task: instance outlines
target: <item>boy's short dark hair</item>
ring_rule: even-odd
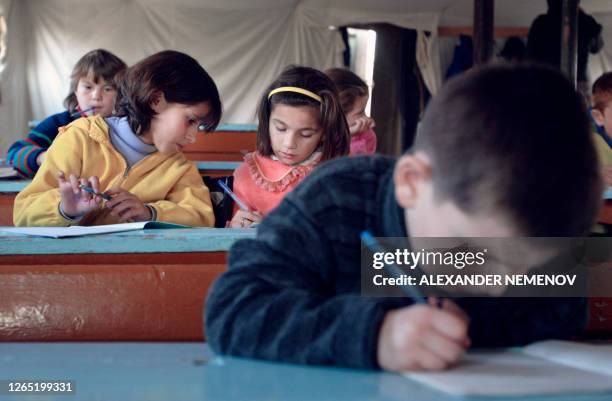
[[[110,85],[116,87],[115,77],[120,72],[126,69],[126,64],[119,58],[109,51],[102,49],[95,49],[82,56],[77,62],[73,68],[70,78],[70,87],[68,96],[64,100],[64,106],[71,112],[75,112],[78,102],[75,93],[80,78],[89,76],[91,74],[95,83],[99,82],[100,78]]]
[[[338,89],[340,102],[344,113],[349,113],[353,107],[357,98],[368,95],[369,92],[367,84],[356,74],[349,70],[341,68],[332,68],[325,70],[325,73],[334,83]]]
[[[207,131],[213,131],[219,123],[222,113],[222,106],[218,90],[214,81],[199,63],[189,55],[176,51],[167,50],[156,53],[142,60],[128,69],[118,77],[117,116],[127,116],[130,127],[138,136],[146,133],[150,128],[152,118],[157,113],[150,107],[159,92],[163,93],[167,102],[188,105],[193,105],[203,102],[208,102],[210,106],[210,112],[203,128]]]
[[[612,72],[607,72],[600,76],[594,83],[592,89],[592,107],[602,112],[603,112],[612,100]]]
[[[497,213],[509,218],[525,236],[579,236],[588,231],[592,225],[601,201],[602,187],[595,151],[590,134],[589,119],[580,96],[561,73],[548,67],[532,65],[500,65],[485,67],[468,72],[448,82],[428,106],[417,135],[414,149],[421,150],[431,158],[434,192],[437,200],[452,199],[465,213]]]

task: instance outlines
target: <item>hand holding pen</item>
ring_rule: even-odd
[[[230,196],[238,206],[240,210],[238,210],[231,220],[229,226],[231,228],[248,228],[255,224],[259,224],[264,217],[257,211],[251,212],[247,205],[222,181],[219,179],[218,184],[228,196]]]
[[[100,194],[99,181],[98,176],[93,176],[88,179],[80,178],[71,173],[67,179],[63,171],[59,171],[57,175],[61,199],[60,207],[65,214],[69,216],[81,216],[93,210],[98,208],[99,203],[103,200],[103,194]],[[88,187],[92,190],[88,192],[84,187]]]
[[[147,206],[134,194],[122,188],[117,187],[106,192],[110,199],[104,206],[110,210],[110,214],[116,218],[121,222],[148,221],[154,219],[154,210],[152,206]]]
[[[440,300],[434,297],[424,298],[416,288],[411,286],[405,286],[401,288],[413,302],[411,306],[388,310],[383,318],[378,334],[377,353],[377,362],[383,369],[393,371],[418,370],[443,370],[458,362],[464,353],[466,348],[470,346],[470,340],[468,336],[469,318],[465,312],[449,299]],[[386,252],[385,248],[368,232],[364,231],[361,235],[362,241],[373,252]],[[396,277],[401,273],[401,269],[394,264],[386,264],[385,266],[389,274]]]
[[[254,224],[258,224],[262,221],[263,217],[260,212],[256,211],[255,212],[245,211],[241,209],[236,212],[236,213],[232,218],[229,225],[230,228],[251,228]]]

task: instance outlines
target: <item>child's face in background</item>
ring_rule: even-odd
[[[363,117],[367,117],[365,111],[368,100],[368,95],[357,97],[350,111],[346,115],[346,117],[349,127],[356,125],[359,119]]]
[[[103,117],[107,117],[111,115],[113,110],[116,93],[116,89],[100,77],[96,83],[91,72],[88,76],[84,76],[79,79],[75,92],[76,98],[81,111],[85,111],[88,116],[99,114]]]
[[[592,109],[592,115],[597,125],[604,127],[604,129],[608,136],[612,137],[612,101],[609,101],[606,105],[603,111],[596,109]]]
[[[311,106],[292,106],[281,104],[276,104],[270,115],[269,126],[270,140],[273,152],[278,159],[283,163],[289,165],[299,164],[308,158],[317,148],[321,142],[322,136],[322,131],[319,120],[319,111]]]
[[[368,94],[357,98],[354,103],[352,108],[346,115],[348,125],[351,136],[355,135],[362,132],[367,131],[373,128],[375,124],[374,120],[366,115],[365,110],[369,98]]]
[[[153,144],[161,154],[171,154],[182,151],[184,146],[195,142],[199,126],[210,112],[210,106],[208,102],[203,102],[192,105],[187,105],[176,103],[167,103],[164,96],[161,94],[157,101],[150,105],[157,114],[152,117],[150,130],[140,137],[147,143]]]

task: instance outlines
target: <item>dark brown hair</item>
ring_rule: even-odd
[[[368,95],[368,86],[361,78],[350,70],[339,68],[332,68],[325,71],[325,73],[334,83],[338,89],[340,102],[343,110],[345,114],[349,113],[354,106],[356,100],[360,97]]]
[[[193,105],[203,102],[209,103],[211,110],[205,123],[204,130],[213,131],[219,123],[222,113],[222,106],[218,90],[212,78],[195,59],[181,52],[167,50],[149,56],[128,69],[118,77],[118,96],[116,106],[118,116],[127,116],[130,127],[138,135],[142,135],[150,129],[151,120],[156,113],[150,106],[160,92],[164,95],[167,102],[188,105]]]
[[[334,84],[325,74],[318,70],[312,68],[299,66],[289,66],[265,91],[260,100],[258,110],[259,123],[257,137],[257,150],[261,155],[269,157],[273,154],[269,130],[269,123],[271,112],[278,103],[291,106],[310,106],[319,111],[322,130],[323,134],[322,139],[323,146],[322,153],[322,160],[327,160],[340,156],[347,155],[349,151],[350,137],[349,129],[343,112],[338,99],[338,94]],[[285,86],[292,86],[308,90],[321,97],[321,102],[299,93],[291,92],[280,92],[273,95],[268,99],[269,92],[274,89]]]
[[[592,107],[604,113],[604,110],[608,104],[612,99],[612,72],[607,72],[600,76],[594,83],[592,89]]]
[[[451,199],[465,212],[470,213],[498,211],[511,219],[525,236],[581,236],[590,229],[601,202],[602,185],[595,149],[591,139],[589,119],[582,100],[569,81],[558,71],[548,67],[525,64],[491,66],[475,69],[450,80],[431,101],[427,108],[416,137],[415,150],[422,150],[431,160],[434,191],[437,201]]]
[[[73,68],[70,78],[70,88],[68,96],[64,100],[64,106],[71,112],[75,112],[78,102],[75,93],[79,79],[91,75],[96,84],[101,78],[108,84],[116,88],[115,78],[118,73],[124,70],[127,66],[122,60],[107,50],[101,49],[96,49],[87,53],[79,59]]]

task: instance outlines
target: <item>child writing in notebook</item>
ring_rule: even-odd
[[[235,206],[235,213],[230,223],[230,227],[245,228],[260,222],[263,217],[276,207],[285,195],[292,190],[321,162],[347,154],[349,147],[349,131],[337,95],[333,82],[320,71],[306,67],[293,66],[287,69],[266,89],[260,101],[258,109],[259,126],[257,137],[257,151],[246,155],[245,162],[234,171],[234,191],[237,197],[242,200],[249,210],[240,209],[238,205]]]
[[[207,339],[214,352],[302,364],[326,364],[393,371],[446,369],[459,361],[468,347],[515,346],[549,338],[570,338],[581,332],[586,322],[587,306],[585,298],[463,298],[453,302],[446,298],[439,309],[431,304],[414,304],[412,299],[362,296],[362,285],[361,234],[365,229],[377,237],[400,237],[409,242],[421,237],[494,237],[579,237],[589,231],[601,202],[602,185],[594,147],[589,134],[589,119],[580,96],[561,72],[539,66],[517,65],[494,65],[467,72],[447,82],[427,106],[413,149],[396,160],[381,156],[340,158],[317,168],[261,222],[255,238],[237,241],[229,251],[228,270],[215,282],[208,296],[205,313]],[[546,259],[539,246],[527,241],[525,251],[537,266]],[[561,203],[550,197],[570,181],[573,188],[565,192]],[[509,274],[516,271],[516,259],[503,266]]]
[[[116,86],[114,80],[116,74],[125,69],[127,64],[110,52],[103,49],[96,49],[87,53],[78,60],[71,73],[69,94],[64,101],[66,111],[49,116],[28,133],[27,138],[19,140],[10,147],[7,156],[7,161],[23,175],[30,178],[34,176],[45,158],[46,151],[54,140],[60,127],[67,125],[78,118],[94,115],[105,117],[111,116],[116,95]]]
[[[204,184],[194,164],[187,160],[181,151],[186,144],[193,143],[198,130],[213,131],[221,118],[221,104],[217,87],[212,79],[196,60],[185,54],[174,51],[163,51],[148,57],[131,67],[120,77],[116,116],[104,118],[98,115],[80,119],[63,128],[48,152],[47,159],[31,183],[16,197],[14,207],[14,222],[16,226],[66,226],[78,224],[108,224],[132,221],[158,220],[194,226],[213,226],[214,218],[208,189]]]
[[[339,93],[340,102],[348,123],[351,136],[350,149],[350,155],[357,155],[372,154],[376,151],[377,139],[376,135],[373,129],[375,126],[375,121],[366,115],[365,110],[369,97],[369,92],[367,84],[358,76],[354,73],[348,70],[340,68],[334,68],[324,71],[335,84]]]

